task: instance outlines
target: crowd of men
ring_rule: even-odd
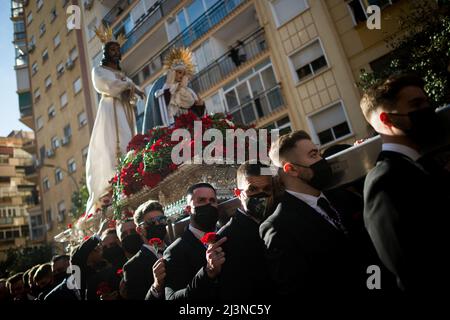
[[[218,226],[219,215],[217,194],[212,181],[198,183],[189,187],[186,196],[189,223],[183,234],[172,243],[168,243],[166,228],[167,221],[161,204],[151,199],[137,208],[132,219],[118,223],[115,229],[108,229],[104,220],[98,233],[85,240],[68,256],[57,256],[50,262],[0,281],[0,300],[113,300],[268,301],[275,299],[290,299],[306,295],[324,299],[345,293],[363,295],[377,289],[383,292],[412,294],[436,292],[448,285],[448,250],[449,172],[421,161],[421,152],[441,135],[436,115],[425,93],[423,80],[413,75],[392,76],[363,95],[361,106],[364,116],[382,139],[382,150],[374,167],[366,177],[363,192],[352,186],[323,190],[332,175],[330,165],[305,131],[297,131],[284,135],[272,143],[269,155],[278,172],[276,176],[268,175],[265,164],[245,162],[237,170],[235,194],[242,203],[226,224]],[[66,271],[70,264],[78,266],[81,272],[80,287],[73,287],[74,280]],[[368,266],[376,266],[380,276],[370,286]],[[216,242],[207,244],[201,241],[205,233],[217,232]],[[162,245],[155,246],[149,241],[156,238],[165,240]]]

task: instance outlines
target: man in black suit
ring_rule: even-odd
[[[140,206],[134,213],[134,221],[136,225],[136,230],[141,236],[144,243],[141,248],[123,267],[123,277],[125,285],[126,298],[130,300],[159,299],[163,298],[165,270],[164,262],[158,258],[162,251],[155,252],[154,246],[148,244],[148,241],[153,238],[158,238],[163,241],[166,236],[166,219],[161,204],[153,200],[149,200]]]
[[[270,276],[267,267],[264,241],[259,237],[259,225],[263,220],[267,211],[269,197],[272,195],[273,187],[271,172],[269,167],[260,163],[252,164],[248,161],[240,165],[237,171],[237,187],[234,192],[241,202],[241,206],[230,220],[218,233],[219,237],[227,237],[226,242],[221,246],[227,257],[218,278],[218,298],[222,301],[230,300],[239,301],[247,301],[253,299],[257,301],[268,300],[273,292],[271,288]]]
[[[207,252],[206,247],[201,241],[202,237],[208,232],[214,232],[218,219],[218,204],[215,190],[209,183],[199,183],[190,187],[187,192],[187,210],[190,214],[190,222],[189,226],[182,236],[175,241],[168,247],[164,253],[164,258],[166,262],[165,296],[167,300],[192,300],[199,301],[214,300],[217,294],[217,284],[216,279],[221,267],[225,260],[223,251],[222,253],[220,248],[217,253],[211,252]]]
[[[361,101],[361,108],[366,119],[380,135],[383,142],[382,149],[375,166],[366,177],[364,189],[364,219],[366,226],[381,259],[388,269],[396,276],[400,288],[410,293],[427,292],[446,287],[448,280],[447,272],[449,268],[444,252],[448,252],[449,241],[448,234],[448,221],[450,209],[449,193],[439,186],[434,177],[421,166],[418,162],[422,150],[442,137],[439,122],[424,90],[424,81],[419,77],[407,74],[390,77],[380,85],[376,85],[365,93]]]
[[[269,268],[275,283],[275,292],[281,298],[291,298],[297,296],[309,296],[366,290],[367,268],[372,262],[375,254],[370,255],[370,240],[361,236],[355,219],[362,210],[362,199],[353,193],[340,190],[332,192],[321,192],[323,186],[327,184],[332,174],[331,169],[325,159],[321,157],[318,149],[305,131],[298,131],[282,136],[272,144],[269,154],[272,161],[279,169],[279,175],[286,191],[280,196],[280,202],[273,213],[260,225],[260,234],[267,246]],[[361,223],[359,229],[365,231]]]

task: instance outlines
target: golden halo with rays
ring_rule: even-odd
[[[192,61],[192,52],[187,48],[182,47],[180,48],[174,48],[169,52],[164,61],[164,67],[167,69],[173,69],[178,66],[182,66],[186,69],[186,74],[190,76],[194,74],[194,69],[195,71],[194,65]]]
[[[121,47],[126,40],[125,35],[121,34],[116,38],[114,37],[112,28],[108,26],[101,24],[100,26],[95,28],[94,30],[96,35],[100,40],[103,44],[105,44],[109,42],[117,42]]]

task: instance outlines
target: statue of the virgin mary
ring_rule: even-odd
[[[103,58],[101,65],[93,67],[92,74],[93,84],[96,91],[102,95],[96,117],[89,145],[86,166],[86,180],[89,197],[86,207],[86,213],[93,213],[101,197],[109,192],[109,181],[114,175],[120,156],[126,153],[126,148],[130,140],[136,133],[136,125],[134,109],[137,95],[144,99],[145,95],[142,90],[133,83],[122,71],[120,67],[121,54],[120,47],[125,39],[121,36],[114,38],[111,28],[102,26],[94,31],[103,43]]]

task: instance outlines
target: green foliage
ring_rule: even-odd
[[[400,17],[399,21],[400,31],[387,39],[387,45],[392,51],[389,66],[378,72],[367,72],[362,69],[358,85],[361,89],[365,90],[377,82],[394,73],[413,72],[423,77],[426,83],[425,89],[430,98],[439,106],[450,101],[450,32],[450,21],[449,8],[445,6],[437,6],[435,1],[411,0],[408,8]]]
[[[87,187],[85,182],[84,179],[80,182],[81,187],[80,187],[79,191],[75,191],[72,195],[72,206],[71,210],[74,220],[78,219],[79,217],[85,213],[85,209],[87,201],[89,197],[89,195]]]

